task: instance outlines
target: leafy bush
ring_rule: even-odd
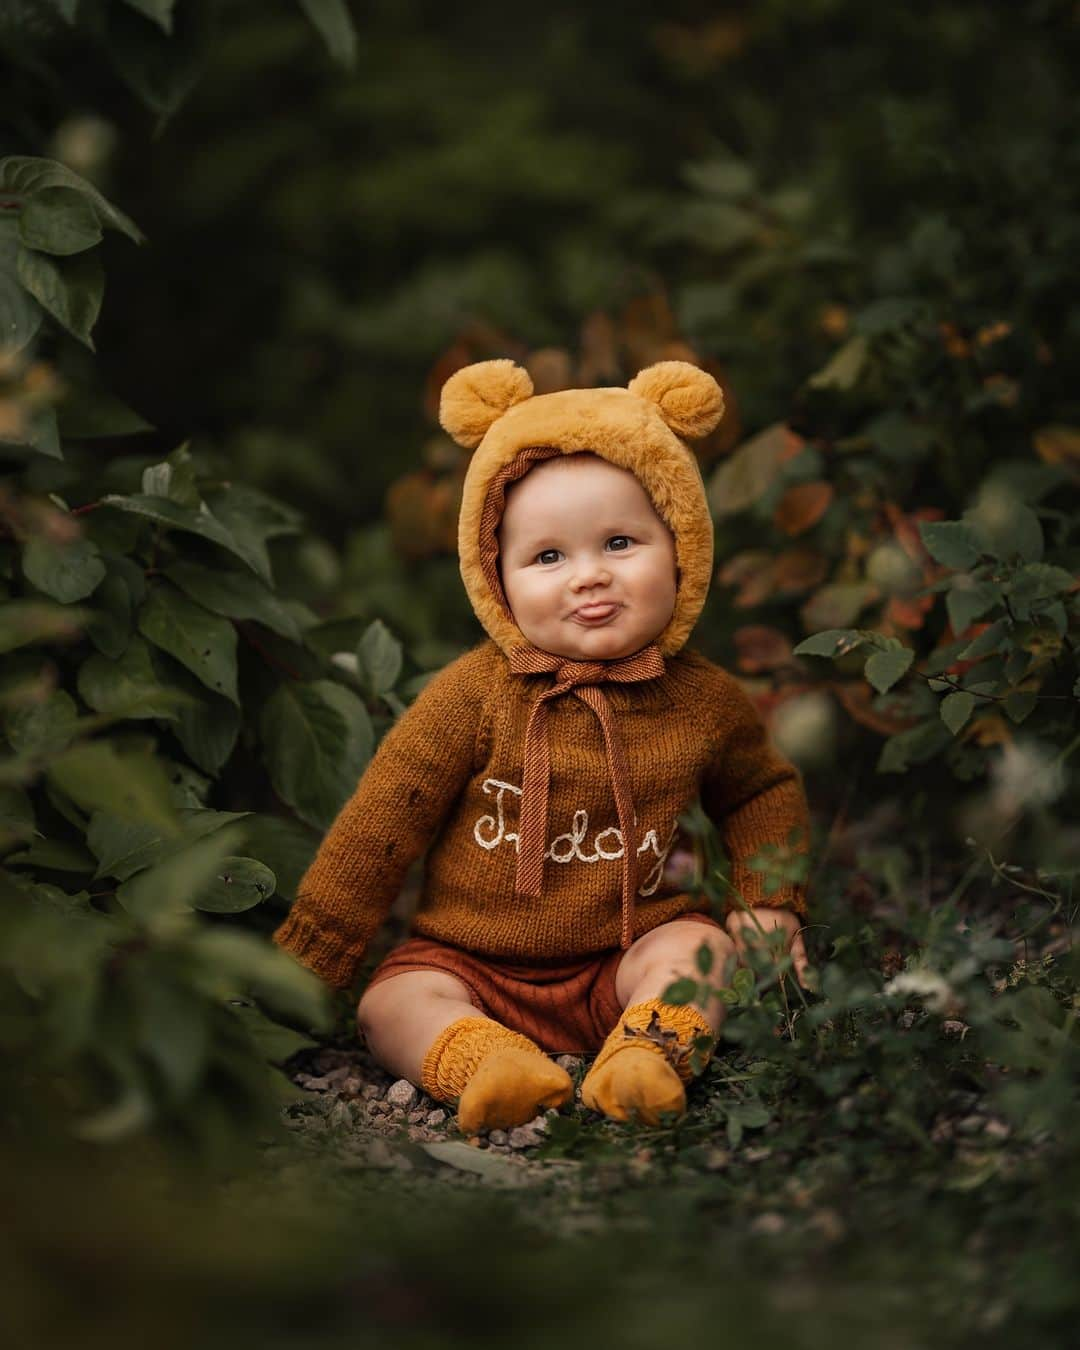
[[[5,758],[0,774],[6,1036],[16,1049],[80,1080],[80,1099],[99,1108],[77,1126],[86,1137],[111,1138],[159,1121],[191,1134],[216,1137],[265,1110],[289,1086],[262,1067],[263,1044],[278,1061],[302,1043],[264,1020],[258,1004],[307,1026],[326,1024],[325,992],[314,977],[227,916],[291,901],[296,880],[372,754],[375,738],[403,708],[416,678],[402,684],[403,650],[382,624],[352,625],[357,648],[341,651],[344,624],[328,625],[277,585],[274,567],[294,571],[303,542],[298,512],[222,475],[213,455],[181,447],[157,464],[138,454],[114,458],[103,471],[87,445],[62,450],[66,395],[47,363],[20,354],[45,321],[87,344],[101,295],[100,272],[88,264],[105,226],[138,232],[88,184],[58,165],[31,160],[0,161],[14,265],[3,277],[8,303],[6,384],[0,405],[7,472],[0,486],[3,574],[0,643],[6,655],[0,702]]]

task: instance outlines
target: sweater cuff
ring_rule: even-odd
[[[743,903],[752,908],[760,907],[785,908],[805,918],[808,912],[805,896],[805,887],[797,884],[782,884],[770,895],[765,894],[765,875],[742,868],[734,868],[732,878],[732,894],[727,903],[725,914],[742,909]]]
[[[297,913],[295,908],[272,935],[273,942],[290,954],[334,988],[347,989],[355,982],[356,973],[364,954],[364,948],[355,949],[343,944],[340,937],[321,928],[309,917]]]

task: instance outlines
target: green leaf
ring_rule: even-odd
[[[834,389],[842,391],[851,390],[858,382],[865,370],[870,352],[869,342],[865,336],[858,334],[850,339],[838,349],[825,366],[807,380],[807,385],[814,389]]]
[[[940,714],[942,720],[955,737],[967,722],[976,704],[976,698],[972,693],[965,691],[957,691],[945,696],[940,705]]]
[[[169,1102],[180,1103],[190,1098],[200,1083],[211,1047],[210,1010],[195,991],[181,983],[175,970],[152,959],[127,965],[124,974],[125,991],[130,1008],[134,1045],[159,1070]]]
[[[1027,563],[1016,572],[1007,588],[1012,611],[1017,620],[1026,621],[1042,607],[1041,602],[1069,593],[1075,582],[1074,575],[1063,568],[1043,563]]]
[[[241,836],[242,831],[233,825],[222,829],[170,852],[162,861],[133,875],[119,886],[116,893],[117,902],[132,917],[148,922],[193,909],[197,898],[213,884],[216,873]]]
[[[274,789],[301,817],[318,829],[327,829],[355,786],[372,753],[373,731],[365,706],[354,694],[337,684],[325,680],[306,683],[286,682],[265,703],[260,721],[260,733]]]
[[[81,192],[70,187],[57,186],[45,189],[28,200],[19,215],[18,226],[20,240],[27,248],[59,256],[76,254],[94,246],[103,239],[103,231],[92,202]]]
[[[322,38],[331,57],[342,66],[350,69],[355,65],[356,35],[352,20],[344,0],[298,0],[301,7]]]
[[[7,786],[0,786],[0,832],[6,831],[10,834],[20,838],[30,838],[35,831],[35,816],[32,804],[26,793],[17,787]]]
[[[358,664],[366,679],[367,685],[373,694],[382,695],[391,689],[400,675],[402,664],[402,646],[381,620],[375,619],[364,632],[357,649]]]
[[[103,226],[120,231],[137,243],[144,242],[142,234],[130,219],[107,201],[105,197],[89,182],[59,162],[42,158],[19,156],[11,156],[0,161],[0,195],[30,199],[55,187],[71,188],[80,193],[90,202]]]
[[[155,824],[165,833],[174,834],[181,828],[172,802],[168,780],[160,764],[149,754],[139,751],[122,751],[110,741],[98,740],[76,745],[52,762],[47,769],[48,780],[86,811],[103,810],[126,820]]]
[[[16,260],[16,273],[23,286],[60,325],[93,351],[94,346],[90,335],[99,314],[104,290],[104,272],[96,254],[86,253],[60,259],[21,247]]]
[[[675,1005],[685,1005],[693,1002],[699,991],[699,986],[697,981],[690,977],[680,977],[667,986],[663,992],[662,997],[663,1001]]]
[[[33,601],[0,602],[0,655],[30,644],[72,640],[79,636],[83,625],[90,617],[88,611]]]
[[[954,633],[961,634],[976,620],[1001,601],[1002,590],[999,585],[988,582],[972,583],[967,573],[958,573],[953,579],[953,585],[946,597],[946,609]]]
[[[140,871],[164,861],[199,840],[248,818],[247,813],[221,812],[199,808],[178,810],[177,819],[182,829],[182,835],[164,834],[156,825],[120,819],[102,811],[92,813],[87,829],[86,841],[98,860],[95,879],[109,875],[123,882]]]
[[[811,655],[832,658],[843,655],[860,647],[868,640],[864,634],[855,629],[830,629],[812,635],[801,641],[793,650],[793,655]]]
[[[230,530],[213,514],[204,502],[197,508],[182,506],[166,498],[135,494],[130,495],[108,494],[101,499],[103,504],[125,512],[141,516],[171,528],[195,534],[228,550],[269,581],[269,566],[267,561],[234,537]]]
[[[731,986],[741,1002],[746,1003],[752,1000],[755,987],[755,979],[752,971],[744,965],[736,970],[731,982]]]
[[[778,423],[767,428],[740,446],[720,464],[711,477],[708,487],[708,500],[714,515],[721,518],[739,513],[759,500],[779,476],[789,444],[788,430],[784,424]]]
[[[932,558],[945,566],[958,570],[968,570],[978,563],[980,552],[979,542],[970,525],[964,521],[920,521],[919,530],[922,541]]]
[[[874,584],[868,581],[852,582],[831,582],[819,588],[802,607],[800,617],[807,628],[837,629],[852,625],[864,608],[880,598],[880,592]]]
[[[455,1169],[478,1175],[482,1180],[514,1186],[522,1186],[526,1181],[521,1169],[500,1154],[478,1149],[461,1140],[440,1140],[419,1144],[423,1152],[438,1162]]]
[[[1004,618],[994,622],[972,640],[959,654],[959,659],[967,661],[975,660],[998,651],[1004,646],[1011,643],[1011,625],[1009,620]]]
[[[864,676],[879,693],[884,693],[894,685],[909,669],[914,659],[914,650],[908,648],[875,651],[868,659],[864,668]]]
[[[173,25],[173,12],[177,0],[124,0],[127,5],[156,23],[166,34],[171,34]]]
[[[127,558],[106,558],[107,574],[95,592],[93,615],[86,631],[94,645],[105,657],[115,660],[124,654],[133,636],[135,609],[145,596],[145,582],[141,570]]]
[[[1019,724],[1023,722],[1035,708],[1038,702],[1038,697],[1035,693],[1024,691],[1008,694],[1004,700],[1004,708],[1006,713],[1013,722]]]
[[[300,1051],[316,1047],[319,1043],[309,1036],[273,1021],[252,1003],[237,999],[230,999],[225,1006],[242,1024],[260,1053],[268,1062],[278,1065],[282,1064]]]
[[[301,641],[301,631],[294,618],[273,592],[251,573],[211,568],[185,561],[173,564],[165,570],[166,577],[199,604],[217,614],[234,619],[253,620],[293,641]]]
[[[291,902],[295,897],[298,883],[313,859],[320,841],[319,833],[292,817],[253,814],[245,822],[246,852],[266,864],[275,874],[278,894]]]
[[[5,866],[24,866],[89,875],[94,871],[95,862],[91,854],[80,844],[70,841],[47,839],[34,839],[27,848],[7,856],[4,861]]]
[[[44,312],[38,303],[17,278],[16,263],[20,246],[17,220],[0,215],[0,352],[18,352],[27,346],[35,336],[42,323]]]
[[[31,584],[51,598],[63,604],[70,604],[89,596],[106,576],[106,566],[95,543],[81,535],[67,542],[57,542],[42,535],[35,535],[23,550],[22,563],[24,574]]]
[[[49,755],[64,749],[76,734],[79,719],[76,706],[70,695],[62,690],[54,690],[44,700],[15,707],[8,712],[3,720],[5,733],[15,753],[30,755]]]
[[[216,776],[223,768],[232,754],[240,729],[241,715],[238,707],[224,698],[208,695],[179,708],[175,734],[182,747],[198,767],[211,776]]]
[[[211,690],[238,705],[236,647],[236,633],[231,623],[211,614],[168,583],[152,586],[138,617],[138,630],[154,644],[173,656]]]
[[[64,458],[60,441],[57,413],[53,407],[42,407],[29,414],[19,439],[12,443],[26,446],[49,458],[60,460]]]
[[[1036,562],[1042,559],[1044,546],[1042,527],[1038,517],[1008,482],[998,479],[984,483],[979,490],[975,504],[964,513],[964,518],[980,540],[983,550],[1005,561],[1019,557],[1023,561]]]
[[[235,913],[244,911],[260,903],[274,893],[277,885],[274,873],[262,863],[249,857],[225,856],[218,864],[211,879],[194,897],[191,902],[197,910],[218,913]]]
[[[228,996],[251,994],[270,1010],[310,1028],[328,1030],[331,1025],[329,992],[324,983],[287,953],[254,934],[242,932],[235,927],[204,925],[193,931],[187,945],[195,971],[199,973],[208,992],[219,994],[228,986]]]
[[[164,686],[159,680],[153,665],[150,649],[142,639],[136,637],[131,640],[125,652],[115,661],[97,653],[88,658],[80,669],[77,679],[79,693],[85,703],[97,712],[134,719],[158,718],[177,719],[179,706],[189,701],[181,691]]]
[[[912,763],[922,763],[932,758],[952,742],[952,736],[942,722],[937,714],[914,727],[892,736],[883,745],[876,767],[877,773],[906,772]]]
[[[143,472],[141,482],[142,495],[165,498],[183,507],[198,509],[202,502],[198,489],[194,465],[186,444],[168,456],[166,460],[148,467]]]
[[[268,583],[272,584],[271,566],[266,544],[270,539],[300,533],[302,519],[299,512],[247,485],[234,483],[208,496],[209,503],[215,515],[231,533],[246,560]]]
[[[695,953],[695,961],[699,973],[704,976],[708,976],[714,965],[714,955],[712,949],[707,942],[702,942]]]

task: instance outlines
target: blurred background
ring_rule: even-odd
[[[312,805],[281,770],[262,712],[272,694],[267,671],[340,681],[368,740],[340,771],[347,779],[381,731],[419,680],[483,636],[460,587],[453,541],[466,455],[437,428],[440,384],[467,362],[508,355],[527,366],[538,391],[626,383],[642,366],[671,357],[699,363],[723,384],[729,412],[698,453],[717,527],[717,576],[693,644],[742,678],[779,745],[803,770],[814,811],[820,912],[850,925],[848,960],[861,951],[886,978],[943,935],[935,907],[963,899],[988,924],[1021,899],[1067,953],[1080,844],[1077,744],[1080,427],[1080,121],[1076,77],[1080,24],[1073,0],[945,0],[922,6],[827,0],[507,7],[412,0],[9,0],[0,7],[0,155],[54,159],[96,187],[146,235],[140,247],[114,228],[95,250],[107,280],[91,353],[67,325],[45,322],[25,362],[0,370],[11,409],[55,407],[64,457],[24,454],[6,488],[52,510],[148,491],[143,473],[180,448],[215,511],[236,482],[262,495],[260,543],[286,616],[250,632],[238,719],[219,754],[183,732],[155,746],[206,779],[186,806],[262,813],[249,852],[273,866],[277,889],[250,926],[265,938],[341,795]],[[36,819],[69,847],[32,856],[45,904],[79,886],[80,799],[68,780],[53,783]],[[383,1291],[379,1323],[429,1345],[428,1315],[450,1295],[404,1285],[400,1306]],[[1064,1326],[1069,1305],[1055,1279],[1028,1272],[1029,1300],[983,1330],[1005,1339],[1013,1313]],[[86,1290],[114,1278],[107,1259],[90,1269],[86,1236],[34,1222],[32,1240],[75,1261]],[[1076,1103],[1071,1068],[1040,1106],[1042,1130]],[[714,1198],[668,1215],[668,1241],[693,1232]],[[93,709],[68,647],[52,677]],[[428,1237],[401,1229],[389,1263],[422,1259]],[[384,629],[395,654],[381,686],[368,663]],[[376,1274],[342,1276],[361,1315]],[[38,526],[3,498],[15,542]],[[842,1324],[850,1291],[834,1270],[832,1315]],[[139,1227],[105,1199],[117,1209],[120,1261]],[[850,634],[796,655],[797,644],[824,631]],[[954,1218],[935,1230],[928,1252],[951,1246]],[[119,549],[115,534],[89,523],[94,547]],[[284,1269],[272,1242],[252,1269]],[[1075,1009],[1075,983],[1056,987],[1057,1007]],[[11,180],[0,180],[0,208],[19,209]],[[330,1248],[355,1236],[347,1225],[319,1237]],[[8,728],[10,750],[42,750]],[[25,1169],[11,1194],[32,1205]],[[1076,1010],[1054,1028],[1069,1046]],[[209,1098],[205,1084],[189,1096],[195,1116]]]

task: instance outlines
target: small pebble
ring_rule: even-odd
[[[431,1127],[437,1126],[443,1124],[447,1118],[447,1112],[443,1109],[439,1108],[429,1112],[426,1118],[426,1124]]]
[[[761,1214],[754,1219],[750,1226],[751,1231],[760,1234],[771,1236],[781,1233],[786,1227],[786,1222],[783,1216],[774,1212],[767,1212]]]
[[[410,1110],[414,1108],[419,1098],[417,1088],[412,1083],[405,1079],[399,1079],[388,1088],[386,1095],[386,1101],[403,1110]]]
[[[556,1057],[555,1063],[565,1070],[569,1075],[575,1073],[580,1067],[582,1063],[582,1057],[574,1055],[565,1054]]]
[[[362,1088],[361,1095],[364,1099],[371,1100],[381,1098],[382,1094],[382,1089],[376,1084],[370,1083]]]
[[[412,1124],[416,1124],[422,1121],[426,1118],[427,1112],[422,1108],[408,1112],[408,1121]]]
[[[490,1143],[494,1146],[505,1146],[508,1142],[508,1135],[506,1131],[501,1129],[494,1129],[489,1132],[488,1138]]]
[[[509,1131],[508,1140],[510,1147],[516,1149],[523,1149],[537,1146],[542,1141],[537,1131],[533,1129],[531,1125],[517,1127]]]

